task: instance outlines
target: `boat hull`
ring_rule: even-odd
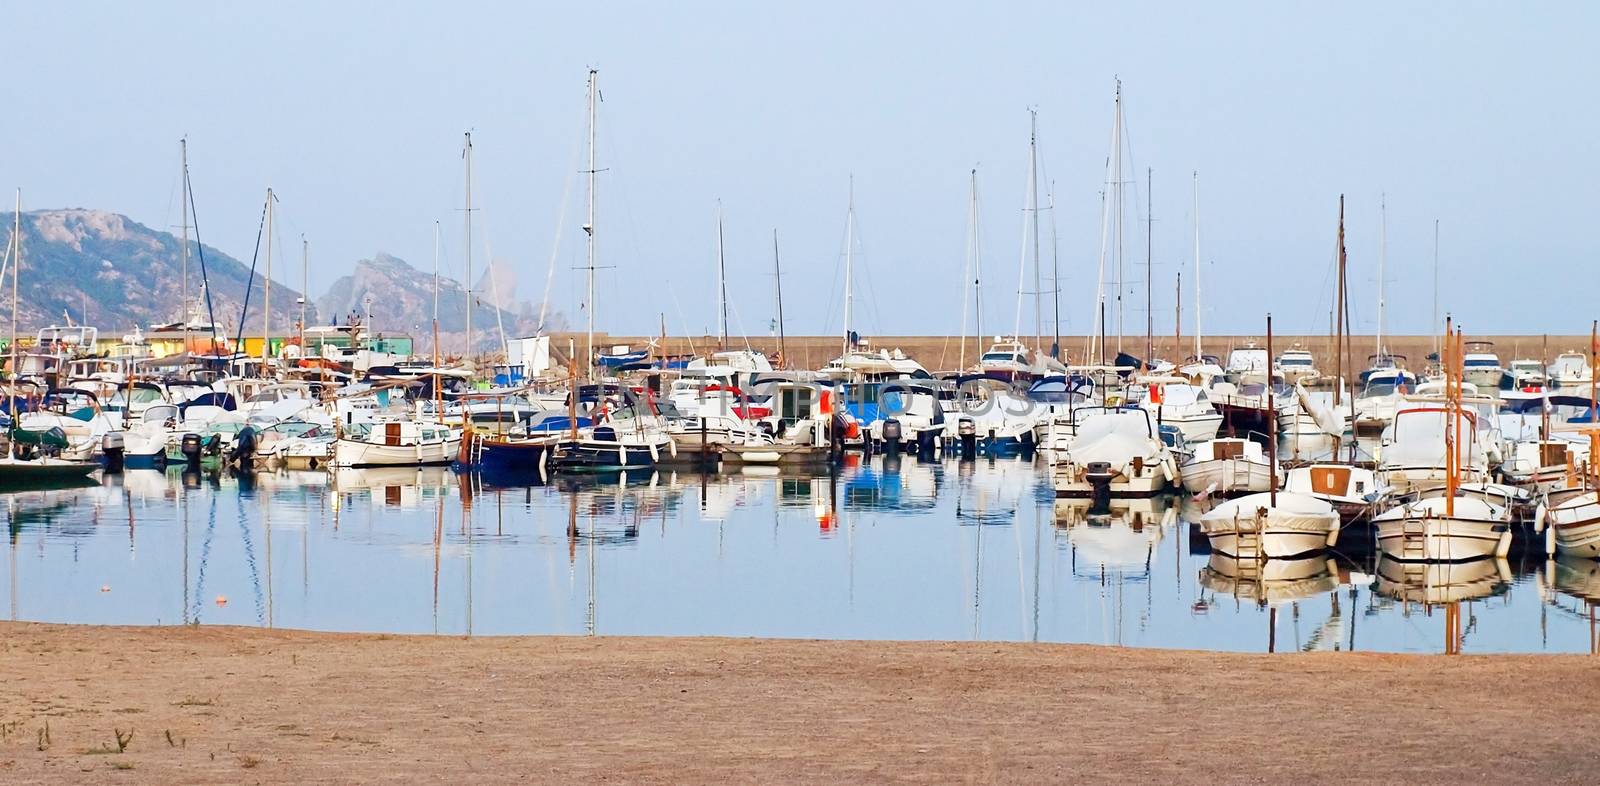
[[[1273,475],[1268,465],[1243,458],[1231,458],[1192,462],[1182,466],[1181,478],[1184,489],[1192,493],[1200,493],[1210,489],[1217,494],[1237,494],[1269,491]]]
[[[1375,522],[1377,545],[1384,555],[1397,561],[1440,562],[1457,562],[1494,557],[1506,557],[1512,540],[1509,523],[1503,521],[1445,516],[1409,515],[1400,517],[1381,519]]]
[[[445,441],[410,445],[386,445],[356,440],[340,439],[335,442],[334,457],[336,465],[348,467],[439,465],[451,463],[458,455],[461,440],[458,436]]]

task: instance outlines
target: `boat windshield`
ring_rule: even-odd
[[[1490,357],[1486,358],[1481,358],[1467,357],[1464,362],[1465,367],[1473,367],[1490,368],[1498,366],[1498,361],[1494,358]]]
[[[1014,362],[1018,363],[1022,362],[1021,356],[1013,353],[1005,352],[987,352],[981,358],[981,362]]]
[[[1309,357],[1300,357],[1286,356],[1279,359],[1279,364],[1283,366],[1299,366],[1308,367],[1313,365],[1313,360]]]

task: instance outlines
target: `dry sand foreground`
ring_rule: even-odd
[[[1062,780],[1492,782],[1593,782],[1600,774],[1595,753],[1600,676],[1594,660],[1582,657],[1461,657],[1348,654],[1256,656],[1046,645],[617,638],[457,638],[319,634],[230,628],[115,628],[0,623],[0,783],[65,782],[134,783],[479,781],[654,782],[1037,782]]]

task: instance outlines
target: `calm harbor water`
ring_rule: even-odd
[[[1047,469],[1025,460],[933,461],[877,457],[847,465],[834,476],[650,474],[563,479],[533,487],[505,487],[440,468],[265,473],[247,478],[138,471],[78,489],[0,495],[8,523],[2,610],[10,619],[93,624],[219,624],[394,633],[692,635],[1075,642],[1243,651],[1356,650],[1434,652],[1445,648],[1445,600],[1460,600],[1463,649],[1469,652],[1592,652],[1595,639],[1589,597],[1600,598],[1600,564],[1526,557],[1453,566],[1407,567],[1355,552],[1252,569],[1210,556],[1189,525],[1200,510],[1178,499],[1135,502],[1106,519],[1053,495]]]

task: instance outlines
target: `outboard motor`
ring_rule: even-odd
[[[201,435],[192,432],[183,434],[180,444],[181,452],[187,465],[194,466],[200,463],[205,447]]]
[[[899,455],[903,438],[903,427],[899,420],[891,418],[884,421],[881,428],[882,439],[886,453],[890,455]]]
[[[242,469],[247,470],[251,468],[257,444],[257,437],[256,430],[250,426],[246,426],[237,433],[233,447],[228,458],[230,463],[235,463]]]
[[[975,422],[970,419],[962,419],[958,424],[958,435],[960,443],[960,460],[969,462],[975,460],[976,455],[977,435]]]
[[[104,456],[105,466],[105,471],[109,473],[118,473],[123,471],[125,462],[125,438],[124,433],[112,431],[103,435],[101,443],[101,449]]]
[[[1090,514],[1104,514],[1110,512],[1110,485],[1116,474],[1110,463],[1103,462],[1090,462],[1085,468],[1084,479],[1091,485],[1091,497]]]

